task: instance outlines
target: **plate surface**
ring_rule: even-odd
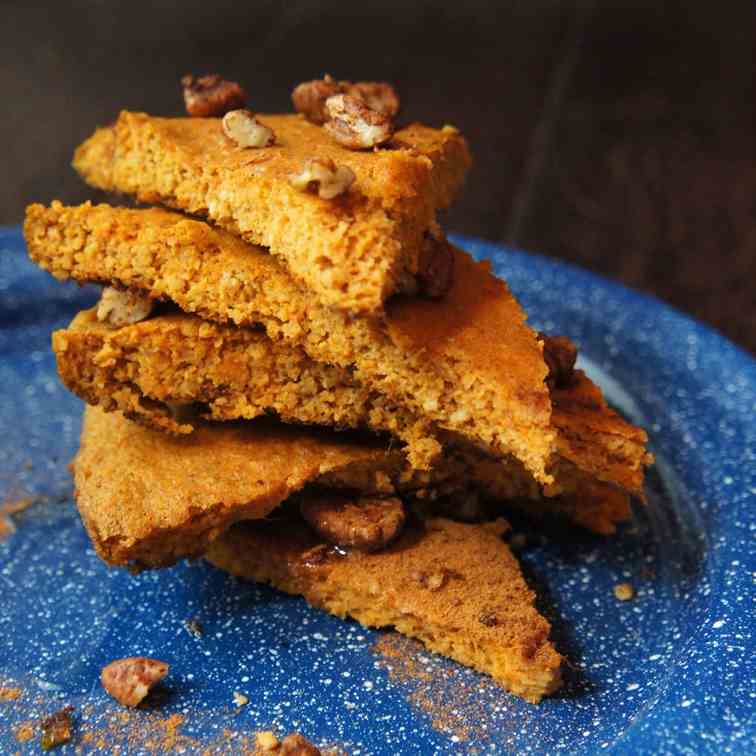
[[[19,229],[0,229],[0,501],[31,500],[31,506],[9,517],[16,530],[0,546],[0,752],[37,753],[39,739],[22,740],[41,716],[71,703],[75,708],[75,742],[86,751],[110,752],[117,743],[138,754],[156,749],[239,753],[257,730],[300,731],[319,744],[363,754],[492,752],[531,753],[754,753],[753,579],[755,572],[753,507],[756,489],[756,362],[718,335],[656,301],[571,267],[475,240],[456,239],[477,257],[488,257],[526,307],[534,327],[570,336],[580,345],[583,363],[618,408],[647,429],[658,462],[648,477],[649,502],[616,539],[595,538],[564,527],[547,529],[545,541],[522,552],[523,569],[540,594],[540,607],[553,623],[553,639],[572,664],[564,691],[536,708],[504,693],[484,677],[423,651],[418,645],[324,615],[297,599],[232,579],[201,562],[137,576],[106,568],[95,556],[74,510],[67,464],[76,449],[82,405],[57,380],[48,334],[95,300],[95,291],[57,282],[27,261]],[[137,654],[156,656],[172,664],[166,693],[152,709],[124,714],[104,693],[97,682],[100,668],[114,658]],[[611,588],[629,580],[637,590],[634,601],[617,602]],[[186,630],[190,618],[202,624],[202,636]],[[231,698],[236,690],[250,700],[238,709]]]

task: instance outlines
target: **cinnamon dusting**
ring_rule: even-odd
[[[0,687],[0,702],[4,702],[15,701],[19,699],[22,694],[22,689],[15,687]]]
[[[427,663],[428,653],[420,643],[395,633],[385,633],[370,649],[379,658],[378,665],[387,671],[391,681],[409,688],[408,702],[429,717],[432,728],[451,737],[455,743],[470,740],[489,740],[492,734],[489,725],[490,715],[483,701],[482,690],[494,684],[489,681],[476,678],[469,680],[463,670],[456,668],[438,669]]]

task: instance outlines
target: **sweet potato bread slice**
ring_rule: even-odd
[[[318,550],[319,541],[302,522],[288,521],[237,524],[213,543],[207,555],[209,562],[239,577],[272,585],[287,593],[304,596],[309,603],[339,617],[352,617],[368,627],[394,627],[401,633],[421,640],[428,648],[493,677],[503,688],[534,703],[559,688],[562,659],[549,640],[550,625],[534,607],[534,595],[525,582],[515,559],[501,537],[508,527],[503,520],[485,524],[463,524],[435,517],[405,531],[396,543],[377,553],[351,552],[343,556]]]
[[[219,534],[236,521],[263,518],[292,494],[310,486],[357,491],[367,495],[398,495],[424,502],[443,495],[448,511],[460,509],[456,497],[465,497],[475,485],[481,492],[497,498],[535,496],[526,506],[519,499],[510,503],[536,515],[561,515],[597,533],[613,533],[616,524],[628,519],[627,495],[609,486],[577,479],[568,494],[546,499],[531,491],[534,482],[518,462],[478,468],[472,460],[447,454],[428,474],[407,468],[403,455],[372,438],[282,425],[263,418],[247,422],[202,424],[193,435],[176,437],[135,424],[119,414],[86,407],[80,449],[72,465],[77,506],[97,552],[106,563],[136,568],[159,567],[202,554]]]
[[[99,556],[110,564],[140,567],[169,565],[181,558],[201,555],[213,539],[237,520],[264,517],[290,495],[310,483],[376,492],[386,487],[393,493],[403,472],[402,455],[388,452],[380,442],[348,435],[314,431],[261,419],[252,423],[227,423],[204,426],[188,437],[172,437],[132,423],[116,412],[107,414],[98,408],[86,407],[79,451],[72,464],[77,506]],[[406,479],[400,485],[419,486],[417,479]]]
[[[410,464],[424,470],[441,454],[443,436],[414,413],[363,387],[348,370],[311,360],[300,347],[270,340],[263,331],[208,321],[180,312],[158,315],[142,322],[115,328],[98,322],[95,309],[80,313],[67,329],[54,332],[52,341],[60,375],[67,387],[91,404],[121,411],[131,418],[171,433],[188,433],[194,428],[191,418],[174,417],[172,404],[202,403],[204,414],[214,420],[250,419],[272,411],[285,421],[345,428],[366,428],[395,435],[408,444]],[[611,483],[638,495],[642,493],[645,433],[622,419],[607,406],[600,392],[581,371],[576,371],[569,385],[552,390],[558,452],[553,455],[549,468],[555,480],[545,493],[552,495],[574,490],[575,467],[587,478]],[[541,497],[541,487],[532,485],[527,492],[498,494],[496,498]],[[524,469],[514,476],[520,481],[528,480]],[[487,466],[493,468],[501,462],[493,460]]]
[[[260,115],[258,119],[274,130],[276,137],[273,146],[254,150],[237,148],[223,133],[220,118],[160,118],[124,111],[113,126],[100,129],[76,150],[73,166],[94,187],[132,194],[144,202],[159,203],[205,217],[253,243],[264,245],[284,261],[293,275],[315,293],[322,303],[361,314],[381,312],[384,300],[396,291],[410,289],[419,264],[425,233],[433,226],[437,209],[448,205],[460,188],[471,160],[465,141],[455,129],[433,129],[417,124],[399,130],[387,148],[359,153],[340,146],[323,129],[296,115]],[[330,159],[351,169],[357,177],[349,191],[333,200],[320,199],[315,193],[293,189],[288,176],[299,172],[310,158]]]
[[[296,283],[276,258],[234,236],[172,212],[157,209],[135,210],[89,205],[69,209],[56,202],[49,208],[34,204],[27,209],[25,232],[31,259],[58,277],[107,283],[144,292],[154,299],[171,299],[182,309],[212,320],[246,326],[261,324],[271,338],[299,345],[315,360],[348,369],[363,386],[497,456],[515,455],[540,482],[552,482],[546,467],[554,449],[556,433],[550,422],[551,404],[545,380],[548,371],[536,333],[525,323],[525,315],[503,282],[491,274],[488,264],[474,262],[464,251],[454,249],[455,281],[445,298],[435,301],[399,297],[389,302],[384,320],[352,317],[316,302],[311,294]]]

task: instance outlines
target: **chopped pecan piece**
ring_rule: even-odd
[[[494,611],[485,611],[479,615],[479,622],[486,627],[494,627],[498,625],[498,619]]]
[[[292,93],[292,101],[296,111],[304,115],[308,121],[320,125],[324,124],[329,118],[325,105],[327,98],[343,92],[342,84],[337,82],[328,74],[323,79],[304,82],[295,87]]]
[[[169,665],[161,661],[144,657],[129,657],[113,661],[102,669],[100,679],[104,688],[112,697],[125,706],[134,707],[140,703],[157,683],[165,677],[169,669]]]
[[[259,122],[251,111],[241,109],[232,110],[225,114],[222,120],[222,127],[225,134],[230,139],[238,146],[244,148],[261,148],[271,145],[275,138],[274,132],[270,128]]]
[[[387,142],[393,134],[393,126],[391,118],[385,113],[369,108],[362,99],[350,95],[340,94],[327,99],[325,105],[329,120],[324,124],[324,128],[337,142],[350,149],[368,149]]]
[[[278,752],[281,756],[321,756],[321,751],[301,734],[295,733],[287,736],[281,741],[280,748]]]
[[[245,695],[237,691],[234,691],[232,698],[235,705],[238,707],[244,706],[249,703],[249,698]]]
[[[451,578],[463,579],[460,574],[452,570],[443,567],[439,569],[431,572],[422,571],[414,572],[412,576],[425,588],[433,592],[437,591],[444,587]]]
[[[69,705],[49,716],[41,721],[40,725],[42,732],[40,744],[43,750],[50,750],[71,740],[72,734],[72,717],[73,707]]]
[[[189,634],[196,638],[201,638],[204,634],[204,629],[202,625],[198,620],[194,619],[184,620],[184,626]]]
[[[362,82],[336,81],[328,74],[323,79],[304,82],[298,85],[292,92],[292,101],[296,111],[304,115],[310,122],[321,125],[330,119],[326,106],[326,99],[339,94],[346,94],[362,100],[370,109],[386,114],[389,118],[394,118],[398,113],[400,105],[399,98],[394,88],[386,82]]]
[[[103,322],[115,327],[119,327],[139,322],[147,318],[153,310],[154,302],[147,296],[129,291],[123,291],[107,286],[103,291],[97,309],[96,314],[98,321]]]
[[[338,166],[330,159],[313,158],[307,161],[302,171],[289,177],[290,184],[295,188],[302,191],[316,190],[320,198],[327,199],[332,199],[348,190],[355,179],[355,174],[350,168],[342,165]]]
[[[441,232],[430,231],[426,233],[419,260],[417,276],[418,293],[430,298],[442,298],[453,284],[454,270],[454,256],[452,248]]]
[[[247,95],[245,91],[239,84],[224,79],[216,74],[197,77],[188,74],[182,78],[183,94],[187,112],[192,117],[221,117],[231,110],[243,108],[247,105]]]
[[[544,345],[543,352],[544,359],[549,369],[549,373],[546,380],[548,386],[552,389],[567,386],[571,383],[577,356],[577,347],[569,338],[562,336],[550,336],[540,333]]]
[[[363,551],[374,551],[385,546],[398,536],[404,525],[406,518],[402,502],[397,498],[379,498],[365,497],[354,499],[344,496],[330,495],[328,496],[310,497],[301,501],[300,508],[302,516],[319,535],[331,543],[344,547],[357,549]]]
[[[386,82],[359,82],[352,84],[346,83],[344,93],[360,99],[371,109],[380,112],[393,119],[398,114],[400,107],[399,97],[394,88]]]

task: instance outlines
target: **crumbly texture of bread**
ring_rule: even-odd
[[[355,318],[318,303],[311,294],[299,286],[275,257],[221,230],[161,209],[131,210],[102,205],[67,208],[56,202],[49,208],[34,204],[27,209],[25,233],[31,258],[58,278],[101,282],[142,291],[156,299],[171,299],[182,309],[208,319],[245,326],[261,324],[273,340],[283,339],[300,346],[315,360],[349,369],[360,384],[499,457],[514,454],[541,483],[553,482],[546,468],[555,446],[556,432],[550,423],[551,408],[541,344],[504,282],[492,275],[489,264],[476,262],[461,250],[453,249],[455,272],[453,286],[442,299],[434,301],[402,296],[389,302],[384,319]]]
[[[499,502],[507,509],[515,509],[533,518],[540,519],[554,517],[565,519],[580,527],[599,535],[609,536],[615,534],[619,525],[627,522],[632,518],[631,495],[626,490],[591,477],[564,459],[559,460],[554,471],[555,478],[559,481],[558,489],[545,495],[543,489],[539,488],[515,460],[493,462],[485,457],[467,457],[464,471],[475,483],[475,487],[485,498]]]
[[[557,446],[560,457],[569,460],[587,474],[600,480],[611,482],[642,498],[645,467],[653,463],[653,455],[646,450],[647,435],[643,429],[627,422],[609,407],[600,389],[580,370],[576,370],[567,386],[555,388],[551,393],[552,403],[552,423],[558,429]]]
[[[203,416],[216,421],[248,419],[275,412],[283,421],[355,429],[364,428],[397,436],[407,444],[408,459],[416,469],[428,469],[442,448],[429,424],[355,381],[348,370],[313,360],[298,346],[269,339],[263,330],[216,323],[180,312],[161,315],[137,323],[114,328],[98,321],[95,308],[79,313],[68,328],[54,332],[52,342],[61,379],[68,388],[89,403],[110,411],[117,410],[132,419],[173,434],[192,433],[197,421],[172,411],[172,405],[201,403]]]
[[[456,510],[456,496],[464,496],[471,486],[478,486],[485,496],[514,498],[502,505],[524,507],[532,515],[561,515],[594,532],[610,533],[621,519],[610,487],[596,488],[589,499],[579,485],[559,497],[545,499],[533,490],[534,499],[523,505],[522,498],[534,482],[517,462],[478,466],[466,455],[448,454],[429,473],[409,469],[402,455],[371,437],[283,425],[263,418],[235,423],[207,423],[188,436],[171,436],[131,422],[119,413],[86,407],[79,451],[72,465],[77,506],[97,553],[106,563],[137,569],[166,566],[183,558],[200,556],[221,533],[238,520],[263,518],[291,495],[310,487],[347,490],[367,495],[397,495],[432,501],[438,494],[449,497],[449,511]]]
[[[344,428],[362,428],[391,433],[407,443],[408,459],[413,468],[428,470],[443,450],[437,433],[413,413],[362,387],[348,370],[311,360],[300,347],[270,340],[263,331],[212,322],[180,312],[154,316],[142,322],[114,328],[99,322],[94,309],[80,313],[67,329],[54,332],[52,341],[60,376],[67,387],[86,401],[171,433],[191,433],[193,420],[174,416],[170,403],[202,403],[206,415],[215,420],[251,419],[272,410],[284,421]],[[610,410],[597,387],[579,370],[569,385],[552,391],[558,451],[548,465],[555,482],[544,489],[523,469],[513,471],[513,460],[504,472],[496,469],[503,461],[468,454],[471,479],[492,479],[495,483],[485,489],[496,499],[552,497],[585,489],[587,480],[608,482],[638,495],[642,492],[645,434]],[[450,449],[460,445],[445,439]]]
[[[237,525],[215,541],[207,555],[209,562],[239,577],[268,584],[288,593],[303,596],[312,605],[340,617],[353,617],[366,627],[395,627],[399,632],[422,641],[429,649],[489,675],[507,690],[535,704],[560,686],[562,658],[549,640],[550,625],[535,609],[533,592],[527,587],[517,563],[501,536],[507,527],[503,520],[485,524],[463,524],[439,517],[407,529],[396,543],[376,553],[350,552],[343,556],[333,553],[324,560],[313,559],[312,549],[320,542],[304,524],[289,521]]]
[[[189,436],[175,437],[147,429],[115,413],[105,413],[100,408],[86,407],[79,450],[72,464],[77,506],[100,558],[111,564],[136,567],[169,565],[181,558],[202,555],[210,542],[237,520],[265,517],[271,510],[303,486],[325,482],[331,487],[395,490],[390,481],[402,474],[403,462],[401,454],[387,451],[383,443],[350,435],[316,431],[261,419],[246,423],[224,423],[203,426]]]
[[[362,314],[380,312],[387,296],[410,285],[418,269],[425,234],[435,222],[436,210],[449,204],[460,188],[471,161],[466,142],[455,129],[436,130],[415,123],[397,132],[389,146],[373,151],[353,151],[338,144],[320,127],[297,115],[258,115],[258,119],[276,133],[273,145],[258,149],[241,149],[224,135],[219,118],[161,118],[123,111],[113,126],[99,129],[76,150],[73,165],[87,182],[100,189],[131,194],[144,202],[164,204],[209,219],[251,242],[268,247],[325,304]],[[315,157],[349,167],[357,177],[347,192],[332,200],[320,199],[315,192],[296,190],[289,182],[290,175],[300,173],[306,162]]]

